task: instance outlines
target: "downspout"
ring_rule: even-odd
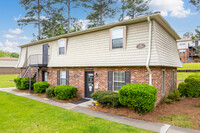
[[[149,24],[149,34],[148,47],[148,55],[146,63],[146,67],[149,73],[149,85],[152,85],[152,76],[151,71],[149,67],[150,58],[151,54],[151,42],[152,38],[151,35],[151,31],[152,27],[150,17],[148,17],[147,20]]]

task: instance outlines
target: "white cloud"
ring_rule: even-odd
[[[0,43],[0,47],[3,47],[3,43],[1,41]]]
[[[3,45],[2,41],[1,43],[0,41],[0,50],[11,52],[19,52],[19,48],[17,46],[20,44],[18,42],[6,40]]]
[[[5,34],[3,37],[7,39],[18,40],[27,40],[30,39],[26,36],[18,36],[9,34]]]
[[[87,28],[88,23],[89,25],[89,20],[79,20],[80,26],[81,24],[82,30],[88,29]]]
[[[21,15],[17,16],[19,17],[14,17],[14,20],[17,21],[21,19],[26,19],[24,20],[31,18],[29,17],[24,17]],[[41,19],[49,19],[45,16],[40,16]],[[37,17],[35,16],[31,17],[37,20]]]
[[[132,18],[130,16],[126,16],[125,15],[124,20],[128,20]]]
[[[17,28],[18,29],[12,30],[14,29],[9,29],[8,32],[11,33],[16,34],[20,34],[24,32],[22,30]]]
[[[6,34],[3,36],[8,39],[15,39],[15,36],[14,35]]]
[[[5,46],[6,46],[10,47],[19,45],[19,43],[17,42],[15,42],[7,40],[5,42]]]
[[[163,16],[168,16],[168,15],[172,17],[182,18],[187,17],[187,16],[192,14],[190,10],[191,9],[186,9],[184,8],[184,4],[183,0],[153,0],[149,3],[150,9],[151,9],[155,11],[160,11]]]

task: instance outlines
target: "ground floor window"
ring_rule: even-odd
[[[42,74],[43,74],[42,77],[42,81],[46,81],[47,83],[47,79],[48,73],[47,71],[43,71]]]
[[[165,70],[163,68],[162,73],[161,81],[162,79],[161,84],[161,94],[164,95],[165,95]]]
[[[114,91],[118,91],[124,84],[125,86],[125,72],[114,72],[113,75],[114,79],[113,77],[113,87]]]
[[[175,80],[176,82],[175,77],[175,70],[172,70],[172,89],[175,89]]]
[[[60,85],[66,85],[66,71],[60,71]]]

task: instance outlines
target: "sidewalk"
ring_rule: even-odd
[[[9,92],[7,93],[12,93],[12,94],[28,98],[45,103],[60,107],[74,111],[97,117],[120,123],[136,127],[153,131],[163,133],[200,133],[200,131],[184,128],[173,126],[171,126],[167,124],[158,123],[148,122],[145,121],[132,119],[121,116],[112,115],[110,114],[93,111],[88,109],[88,106],[91,105],[91,101],[88,101],[80,104],[66,103],[62,103],[56,102],[52,100],[46,98],[42,98],[35,96],[31,95],[28,93],[23,93],[12,91],[12,90],[16,88],[0,88],[0,91]]]

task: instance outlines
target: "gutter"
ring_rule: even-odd
[[[148,47],[148,54],[146,63],[146,67],[149,73],[149,85],[152,85],[152,76],[151,71],[149,67],[150,58],[151,54],[151,47],[152,43],[151,45],[152,36],[151,38],[152,33],[151,32],[152,28],[152,24],[150,18],[151,17],[147,17],[147,20],[149,24],[149,34]]]

